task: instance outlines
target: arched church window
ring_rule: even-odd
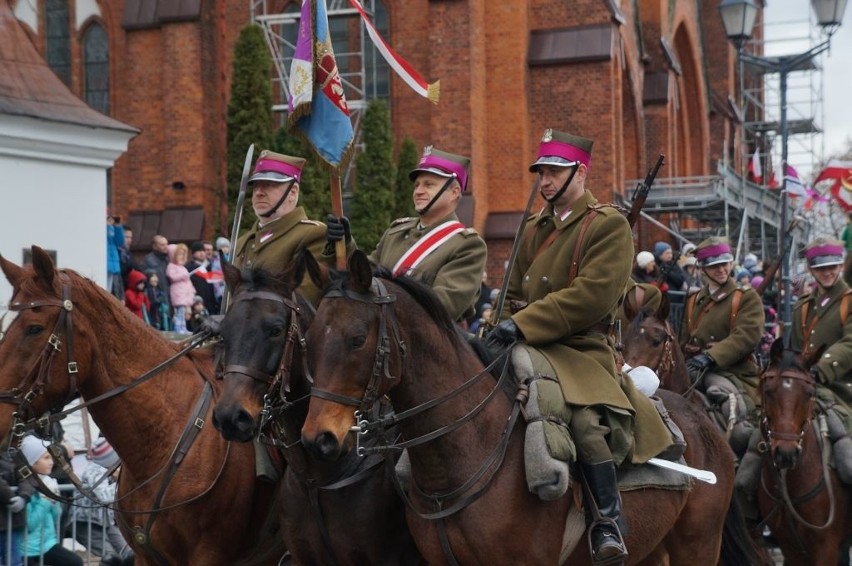
[[[66,85],[70,86],[71,82],[70,24],[68,0],[47,0],[45,8],[46,28],[45,38],[46,44],[46,57],[48,65],[54,72]]]
[[[100,24],[94,23],[87,29],[83,38],[84,74],[84,99],[93,108],[104,114],[109,114],[110,109],[109,98],[109,57],[108,42],[106,32]]]

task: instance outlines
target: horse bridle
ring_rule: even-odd
[[[28,302],[14,302],[9,305],[9,310],[17,312],[44,307],[54,307],[60,309],[58,318],[44,348],[27,373],[25,380],[29,381],[32,375],[32,382],[27,389],[23,386],[0,392],[0,403],[8,403],[17,407],[13,413],[11,429],[13,447],[17,448],[27,429],[26,424],[31,411],[32,402],[42,394],[49,381],[52,364],[55,355],[62,351],[62,341],[60,337],[64,329],[67,352],[67,361],[66,369],[69,379],[69,391],[63,406],[73,399],[77,392],[76,377],[78,370],[78,365],[74,358],[72,314],[74,307],[71,297],[71,288],[66,275],[60,271],[63,299],[46,299]]]
[[[801,430],[797,433],[786,433],[773,431],[768,417],[764,410],[764,416],[761,420],[760,426],[762,434],[766,440],[766,444],[765,449],[772,451],[772,441],[775,439],[787,441],[796,441],[796,446],[797,454],[800,454],[802,450],[802,443],[809,426],[810,418],[804,420]],[[784,370],[786,371],[766,371],[763,375],[762,380],[765,381],[778,378],[791,379],[802,382],[810,386],[815,386],[815,378],[808,372]],[[808,401],[809,405],[808,415],[813,414],[813,408],[815,401],[815,394],[812,394]],[[761,389],[761,398],[762,406],[766,408],[765,385]]]
[[[380,404],[375,402],[379,399],[382,380],[395,381],[400,376],[392,376],[390,368],[392,350],[390,339],[391,334],[396,342],[396,348],[400,358],[400,372],[407,353],[407,346],[401,338],[397,320],[392,306],[396,301],[396,296],[388,293],[384,284],[379,278],[373,278],[371,289],[375,289],[375,294],[363,294],[351,290],[333,289],[324,294],[323,298],[345,298],[376,305],[381,309],[376,350],[372,372],[363,397],[358,399],[315,387],[311,388],[310,396],[358,408],[355,414],[359,424],[366,423],[365,418],[372,412],[378,412]]]
[[[263,437],[263,430],[283,411],[308,398],[308,395],[292,401],[287,399],[294,356],[297,348],[301,355],[304,374],[309,383],[313,382],[307,363],[307,351],[304,333],[298,320],[301,309],[296,299],[295,290],[289,299],[277,293],[266,291],[247,291],[236,295],[234,305],[242,301],[257,300],[264,300],[278,303],[290,310],[290,316],[284,349],[275,373],[271,374],[252,367],[235,364],[226,365],[221,373],[223,379],[230,375],[243,375],[255,380],[269,385],[263,400],[258,430]],[[290,446],[273,438],[265,438],[264,442],[288,449]]]
[[[786,481],[787,469],[779,469],[775,463],[774,458],[769,458],[777,475],[777,485],[780,490],[780,497],[792,517],[807,528],[814,530],[823,530],[831,526],[835,517],[835,502],[833,485],[829,477],[830,444],[824,437],[821,442],[820,436],[827,436],[827,428],[824,415],[819,415],[819,426],[814,428],[816,440],[822,444],[821,456],[822,474],[818,483],[807,493],[794,499],[788,493]],[[779,433],[771,430],[769,419],[765,414],[760,424],[761,432],[765,441],[761,442],[758,452],[771,455],[773,450],[772,439],[796,441],[797,457],[802,452],[804,438],[814,414],[814,407],[816,403],[816,394],[812,393],[809,399],[808,417],[804,422],[799,433]],[[822,525],[811,523],[796,511],[795,504],[805,502],[816,496],[823,487],[828,490],[829,510],[827,519]],[[785,378],[796,380],[815,387],[816,383],[815,376],[809,372],[794,371],[764,372],[762,380]],[[778,499],[762,481],[762,486],[766,494],[777,503]],[[761,386],[762,405],[766,408],[765,386]],[[801,549],[805,548],[804,542],[796,532],[797,543]]]
[[[667,319],[664,323],[665,338],[662,350],[656,364],[651,369],[659,376],[668,371],[672,370],[675,364],[673,350],[674,336],[670,322]],[[646,330],[640,326],[640,333]]]

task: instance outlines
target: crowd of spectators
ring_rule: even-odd
[[[214,244],[208,241],[197,241],[190,244],[170,244],[166,237],[158,234],[151,239],[151,251],[137,261],[131,252],[134,236],[131,229],[122,225],[119,216],[107,216],[107,256],[108,290],[128,307],[130,311],[157,330],[187,334],[197,330],[204,319],[211,314],[218,313],[225,288],[219,251],[229,260],[230,243],[226,237],[217,237]]]

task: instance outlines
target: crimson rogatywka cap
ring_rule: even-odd
[[[593,142],[592,140],[551,129],[546,129],[541,139],[536,161],[530,165],[529,172],[537,172],[538,167],[542,165],[550,165],[562,167],[569,167],[582,163],[588,168],[590,167]]]
[[[300,157],[295,157],[264,150],[261,153],[255,165],[253,173],[249,180],[249,184],[256,181],[266,181],[282,183],[290,181],[294,179],[299,183],[306,160]]]
[[[842,241],[821,237],[819,237],[807,245],[805,251],[805,257],[809,267],[814,268],[841,265],[844,263],[844,245]]]
[[[455,177],[458,181],[461,187],[462,192],[467,191],[468,186],[468,182],[470,159],[466,157],[438,150],[431,146],[425,147],[418,166],[409,173],[409,179],[413,182],[419,173],[424,172],[435,174],[442,177],[447,178]]]

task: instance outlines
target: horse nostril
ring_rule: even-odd
[[[326,431],[321,433],[312,441],[308,439],[303,435],[302,439],[303,445],[309,449],[317,458],[326,461],[335,461],[340,455],[340,446],[334,434]]]
[[[213,412],[213,422],[214,426],[222,435],[228,441],[247,442],[253,439],[256,428],[256,422],[249,412],[243,409],[239,409],[235,411],[228,410],[221,407],[216,407]]]

